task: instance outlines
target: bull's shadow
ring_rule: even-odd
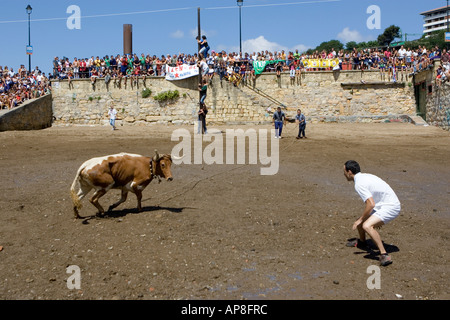
[[[137,208],[127,208],[119,210],[110,210],[105,212],[103,216],[95,215],[85,217],[83,221],[84,224],[87,224],[89,220],[94,219],[114,219],[118,218],[123,217],[129,214],[141,214],[147,212],[159,211],[164,210],[175,213],[182,213],[186,207],[177,208],[175,207],[148,206],[147,206],[142,207],[142,211],[138,211]]]
[[[176,213],[180,213],[185,209],[184,207],[178,208],[172,207],[150,206],[144,206],[143,208],[142,206],[142,211],[140,212],[135,208],[131,208],[119,210],[112,210],[105,212],[104,217],[116,218],[125,216],[129,214],[137,214],[147,212],[151,212],[156,211],[165,210]]]

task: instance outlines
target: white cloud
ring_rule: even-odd
[[[183,38],[184,36],[184,32],[180,30],[178,30],[170,34],[171,37],[177,39]]]
[[[339,34],[338,32],[337,38],[343,42],[345,44],[351,41],[354,41],[358,43],[361,42],[365,41],[366,42],[375,39],[371,36],[365,36],[361,35],[359,31],[355,30],[350,30],[350,28],[349,27],[345,27]]]
[[[345,43],[352,41],[358,42],[362,42],[363,40],[363,38],[361,34],[356,30],[350,30],[350,28],[346,27],[337,35],[338,39],[343,41]]]
[[[300,53],[304,52],[312,47],[301,44],[299,44],[294,46],[288,51],[291,51],[295,53],[295,52],[298,48],[298,52]]]
[[[301,53],[305,51],[311,47],[301,44],[296,45],[291,48],[289,48],[276,42],[268,41],[264,36],[260,36],[253,39],[244,40],[242,44],[242,49],[244,53],[246,52],[250,54],[254,52],[268,51],[271,52],[284,50],[287,54],[290,51],[295,52],[296,48]],[[227,52],[239,52],[239,44],[232,46],[227,46],[219,44],[220,45],[214,46],[215,51],[220,51],[224,50]]]
[[[242,50],[245,52],[249,52],[249,53],[262,51],[263,50],[268,50],[269,52],[285,50],[286,51],[288,50],[287,47],[281,45],[275,42],[268,41],[264,36],[260,36],[256,38],[243,41],[242,46]]]

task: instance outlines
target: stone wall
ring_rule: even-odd
[[[432,94],[428,95],[427,99],[426,112],[426,116],[427,122],[431,125],[437,126],[442,128],[446,130],[450,130],[450,84],[448,82],[440,86],[435,86]]]
[[[271,116],[267,109],[274,110],[281,102],[289,116],[293,116],[300,107],[309,120],[313,122],[332,121],[342,122],[377,121],[384,121],[398,118],[405,115],[415,115],[415,106],[414,91],[409,82],[398,84],[381,82],[379,71],[321,71],[319,72],[304,72],[301,77],[299,83],[292,83],[288,73],[283,73],[279,80],[274,73],[263,73],[253,81],[236,86],[224,80],[220,82],[217,74],[209,86],[206,102],[209,109],[208,123],[266,123],[271,121]],[[75,124],[108,124],[107,112],[109,104],[113,103],[118,111],[117,125],[147,125],[153,123],[179,123],[190,124],[196,121],[199,93],[197,89],[197,77],[169,82],[162,77],[150,77],[145,79],[140,78],[137,82],[130,80],[125,81],[111,80],[107,85],[103,79],[98,79],[93,86],[89,79],[72,80],[70,84],[66,81],[52,81],[54,123],[58,125]],[[161,103],[153,99],[155,95],[168,90],[179,92],[180,97],[175,101]],[[150,97],[144,99],[141,94],[144,88],[150,89],[152,93]]]
[[[52,95],[47,95],[39,98],[29,100],[21,105],[6,112],[3,111],[0,115],[0,131],[19,130],[32,130],[43,129],[52,126]]]
[[[256,80],[256,85],[269,95],[275,97],[284,103],[293,115],[298,107],[313,122],[326,122],[330,121],[343,122],[379,121],[397,118],[401,115],[415,115],[415,104],[414,91],[410,82],[399,83],[383,82],[378,71],[342,71],[338,72],[326,71],[317,71],[302,73],[300,85],[292,84],[289,75],[284,76],[278,83],[275,75],[269,74],[263,74]]]

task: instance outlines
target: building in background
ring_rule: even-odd
[[[447,29],[448,19],[448,7],[444,6],[439,8],[430,10],[420,13],[420,14],[424,16],[423,33],[428,36],[431,32]]]

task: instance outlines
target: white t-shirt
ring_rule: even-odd
[[[203,60],[200,63],[200,69],[202,74],[205,75],[208,73],[209,69],[209,67],[207,63]]]
[[[110,118],[110,119],[114,120],[116,119],[116,115],[117,113],[116,109],[109,109],[108,114]]]
[[[399,206],[400,204],[399,200],[392,188],[384,181],[380,178],[374,175],[366,173],[358,173],[354,176],[355,188],[356,191],[364,202],[371,197],[375,200],[375,206],[374,210],[376,211],[380,210],[383,206]]]

